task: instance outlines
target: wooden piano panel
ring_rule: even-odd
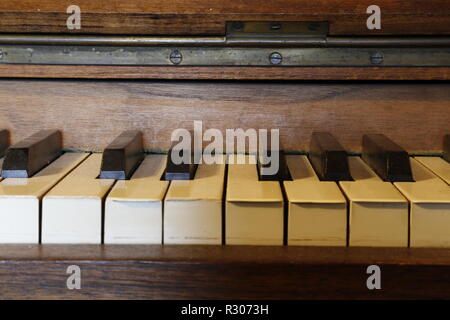
[[[385,68],[375,67],[248,67],[223,67],[205,66],[201,67],[183,66],[92,66],[80,65],[76,66],[64,65],[14,65],[0,65],[0,77],[28,78],[71,79],[152,79],[159,80],[163,79],[188,80],[406,80],[450,80],[450,67],[389,67]]]
[[[366,83],[298,82],[222,82],[190,81],[111,81],[39,80],[0,80],[0,128],[11,129],[12,142],[16,142],[41,129],[60,129],[63,133],[64,146],[70,149],[101,150],[123,130],[134,129],[143,131],[145,148],[154,151],[167,150],[170,146],[170,136],[173,130],[179,128],[191,129],[195,120],[203,120],[204,129],[216,128],[221,130],[239,128],[279,128],[283,147],[289,151],[308,151],[311,133],[318,130],[329,131],[336,136],[346,149],[355,152],[360,152],[362,135],[366,133],[384,133],[412,153],[420,154],[441,153],[443,136],[448,133],[450,98],[450,84],[441,82],[433,83],[411,83],[375,82]]]
[[[157,34],[188,35],[225,34],[225,21],[256,21],[260,20],[279,21],[330,21],[330,35],[377,35],[408,34],[412,35],[423,34],[450,34],[450,9],[447,0],[417,0],[413,1],[391,0],[379,0],[375,3],[371,0],[279,0],[267,1],[261,0],[244,2],[237,0],[223,2],[222,0],[207,0],[189,1],[185,0],[169,1],[156,1],[134,0],[124,2],[119,0],[103,1],[79,0],[75,2],[71,0],[58,1],[46,0],[17,0],[0,2],[0,32],[27,32],[68,33],[65,25],[67,17],[66,10],[69,5],[77,4],[82,10],[82,29],[70,33],[140,34]],[[370,30],[366,29],[367,7],[376,3],[382,10],[383,26],[381,30]]]
[[[0,296],[4,298],[75,299],[85,298],[118,299],[334,299],[417,299],[421,298],[436,299],[449,298],[450,253],[448,249],[357,248],[305,247],[203,246],[171,246],[149,245],[145,246],[49,245],[1,245],[0,250]],[[373,264],[379,265],[382,272],[382,290],[367,290],[367,267]],[[66,285],[67,277],[66,268],[74,264],[81,268],[81,290],[67,290]]]

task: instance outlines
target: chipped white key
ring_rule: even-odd
[[[195,176],[193,180],[172,180],[170,186],[164,201],[164,244],[222,244],[222,208],[224,188],[225,168],[225,155],[221,164],[199,164]]]
[[[94,154],[90,156],[65,178],[59,183],[43,198],[42,210],[42,243],[73,243],[79,244],[83,243],[100,244],[102,237],[102,218],[103,200],[108,192],[111,188],[115,180],[103,179],[96,179],[100,172],[101,160],[102,154]]]
[[[87,154],[66,153],[30,178],[7,178],[0,182],[0,243],[39,243],[40,202],[42,197],[56,184],[76,166],[87,157]]]
[[[226,244],[247,245],[283,245],[284,206],[282,192],[279,181],[259,181],[256,166],[256,160],[254,156],[244,156],[246,164],[239,164],[235,162],[228,165],[228,174],[226,198],[225,228]]]
[[[288,213],[288,224],[287,245],[293,245],[334,246],[345,246],[347,239],[347,203],[345,198],[335,182],[324,181],[320,181],[306,156],[287,156],[287,162],[293,181],[284,181],[285,191],[289,202]]]
[[[130,180],[125,180],[117,181],[106,200],[105,209],[105,215],[104,240],[105,244],[162,244],[163,200],[170,182],[161,180],[164,171],[167,156],[163,155],[148,155],[141,164],[133,175]]]
[[[384,182],[358,157],[349,157],[349,165],[351,175],[355,181],[341,181],[339,183],[349,202],[349,246],[408,247],[408,202],[396,188],[389,182]]]
[[[424,166],[412,158],[410,160],[414,182],[398,182],[394,184],[410,202],[410,247],[450,247],[450,186],[440,179]]]

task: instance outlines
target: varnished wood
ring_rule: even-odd
[[[407,299],[428,298],[450,298],[450,253],[448,249],[345,248],[315,247],[262,247],[230,246],[168,246],[150,245],[146,246],[32,245],[28,246],[2,245],[0,249],[0,296],[4,299],[20,298],[25,299],[35,298],[46,299],[60,298],[165,299],[243,299],[271,299],[366,298],[370,299],[393,298]],[[382,290],[368,290],[366,286],[367,275],[366,270],[372,263],[381,267]],[[66,285],[67,277],[66,270],[69,265],[81,266],[81,290],[67,290]]]
[[[64,148],[100,151],[123,130],[139,130],[143,131],[144,147],[148,150],[169,150],[172,130],[179,128],[193,129],[193,120],[203,120],[203,129],[216,128],[225,133],[225,129],[242,128],[276,128],[280,129],[281,143],[286,151],[308,151],[311,132],[327,130],[338,139],[347,151],[361,152],[362,135],[368,133],[384,133],[412,153],[442,153],[442,137],[448,132],[450,95],[450,83],[366,83],[246,82],[148,81],[112,81],[0,80],[0,127],[10,130],[13,144],[40,129],[57,128],[63,132]]]
[[[413,1],[389,0],[379,0],[376,4],[382,8],[382,30],[370,30],[366,29],[367,7],[375,3],[370,0],[320,0],[316,1],[300,0],[276,0],[268,2],[261,0],[245,2],[236,0],[224,2],[220,0],[206,0],[190,1],[186,0],[166,1],[154,1],[134,0],[125,2],[120,0],[102,1],[79,0],[75,3],[82,9],[82,30],[69,31],[66,26],[66,9],[74,2],[67,0],[62,1],[42,0],[14,0],[0,3],[0,32],[38,32],[57,33],[66,32],[125,34],[221,34],[225,32],[225,21],[253,20],[286,21],[329,21],[331,35],[366,34],[450,34],[450,8],[447,0],[417,0]]]
[[[450,80],[450,68],[442,67],[416,67],[412,68],[404,67],[391,67],[387,68],[373,67],[291,67],[287,68],[281,67],[222,67],[156,66],[80,66],[58,65],[0,65],[0,77],[7,78],[62,78],[71,79],[75,78],[84,79],[156,79],[203,80],[207,79],[214,80],[409,80]]]
[[[133,129],[143,131],[145,148],[153,151],[169,149],[171,130],[183,127],[191,129],[193,120],[203,120],[204,129],[253,128],[280,128],[282,146],[288,151],[307,151],[312,131],[331,131],[348,151],[359,152],[363,133],[385,133],[412,153],[442,153],[442,136],[448,132],[450,96],[450,83],[414,83],[248,82],[223,82],[223,80],[450,80],[450,68],[381,68],[185,67],[0,65],[0,127],[10,129],[13,143],[40,129],[57,128],[63,132],[64,146],[70,149],[101,150],[122,130]],[[51,299],[56,298],[218,299],[381,298],[450,298],[450,250],[444,249],[288,247],[178,246],[160,246],[0,245],[0,297],[4,299],[19,298]],[[374,3],[370,0],[302,0],[246,1],[197,0],[155,1],[133,0],[88,1],[17,0],[0,2],[0,32],[176,35],[224,35],[226,21],[329,21],[329,35],[450,35],[450,6],[447,0],[419,0],[415,1],[381,0],[376,3],[382,8],[382,30],[366,29],[366,8]],[[382,272],[382,290],[371,291],[366,288],[366,267],[372,264],[380,265]],[[66,26],[66,8],[74,3],[82,9],[82,29],[70,31]],[[67,290],[68,265],[79,265],[82,271],[82,290]],[[123,79],[119,81],[69,80],[74,79]],[[191,81],[160,81],[167,80],[217,80],[213,82]],[[56,80],[29,80],[29,78],[52,78]],[[157,81],[123,81],[128,79]],[[5,78],[26,78],[11,81]]]

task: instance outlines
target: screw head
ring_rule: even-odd
[[[282,56],[281,54],[277,52],[274,52],[270,54],[269,59],[270,63],[274,65],[278,65],[279,64],[282,62]]]
[[[370,57],[370,62],[373,64],[377,64],[375,65],[381,64],[383,63],[384,57],[382,53],[383,52],[373,52]]]
[[[282,26],[280,22],[272,22],[270,25],[271,30],[280,30]]]
[[[244,27],[244,23],[240,21],[236,21],[232,23],[232,29],[236,31],[239,31],[243,29]]]
[[[171,62],[176,65],[180,64],[182,61],[182,55],[180,51],[176,50],[175,50],[171,52],[170,57],[169,57]]]

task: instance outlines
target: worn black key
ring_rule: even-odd
[[[349,181],[353,180],[350,174],[348,164],[347,153],[334,136],[327,132],[313,132],[310,144],[310,150],[308,157],[314,169],[320,180],[327,181]]]
[[[62,137],[60,131],[56,130],[42,130],[12,146],[8,149],[3,163],[2,174],[2,178],[29,178],[49,164],[62,154]]]
[[[376,172],[379,177],[385,181],[394,182],[409,182],[414,181],[412,177],[410,162],[408,153],[400,146],[382,134],[369,134],[363,136],[362,153],[363,160]]]
[[[284,150],[267,150],[258,156],[257,165],[258,169],[259,181],[285,181],[292,180],[288,167]],[[272,162],[271,160],[278,161],[278,165]],[[276,157],[275,152],[278,152],[278,157]]]
[[[444,148],[443,157],[446,161],[450,163],[450,134],[444,136],[444,145],[443,150]]]
[[[123,180],[130,179],[134,172],[143,160],[145,156],[143,148],[142,133],[135,130],[131,130],[123,132],[110,143],[103,152],[101,168],[99,179],[110,179]]]
[[[1,130],[0,133],[0,158],[4,157],[5,153],[8,148],[10,144],[9,135],[9,131],[7,130]]]
[[[194,179],[196,171],[198,166],[195,162],[194,149],[192,144],[191,150],[185,150],[177,146],[178,142],[176,142],[170,149],[168,153],[167,160],[166,168],[164,174],[164,180],[190,180]],[[185,155],[185,152],[188,152],[188,155]]]

